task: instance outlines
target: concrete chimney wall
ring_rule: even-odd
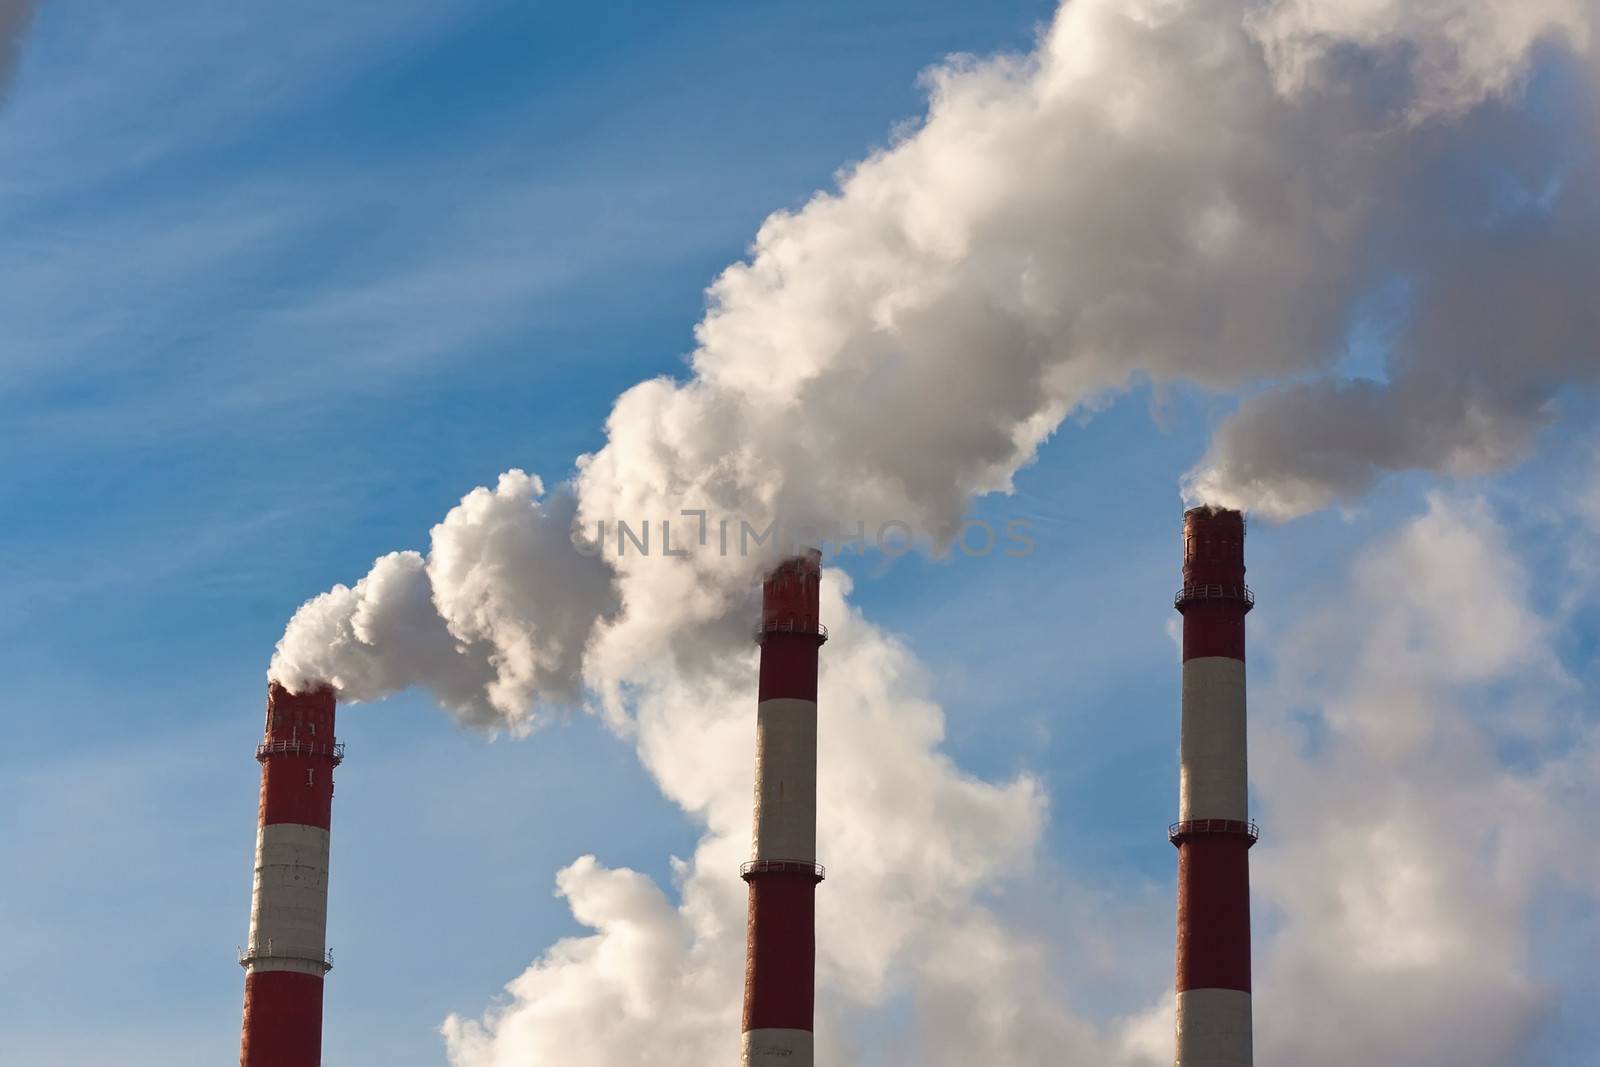
[[[1258,834],[1247,813],[1245,618],[1254,600],[1245,584],[1244,519],[1239,511],[1198,507],[1185,512],[1183,585],[1174,602],[1183,617],[1183,644],[1179,819],[1168,831],[1179,853],[1176,973],[1176,1067],[1250,1067],[1253,1059],[1248,853]]]
[[[764,582],[762,620],[757,632],[761,647],[756,739],[756,773],[752,858],[740,872],[748,884],[747,963],[744,994],[742,1064],[746,1067],[812,1067],[815,945],[814,896],[824,870],[816,861],[817,682],[818,652],[827,635],[819,620],[821,555],[813,551],[780,564]]]
[[[320,1063],[324,975],[331,969],[325,938],[333,771],[342,759],[342,747],[335,740],[335,696],[329,688],[294,695],[274,681],[269,688],[264,736],[255,754],[262,767],[249,942],[239,955],[246,973],[240,1057],[241,1067],[317,1067]]]

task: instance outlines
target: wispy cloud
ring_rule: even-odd
[[[201,149],[233,146],[251,152],[246,139],[296,109],[312,106],[320,97],[390,62],[472,15],[479,4],[379,3],[361,0],[331,9],[299,0],[273,4],[268,18],[247,8],[190,2],[137,11],[113,0],[95,0],[43,11],[31,47],[30,79],[19,85],[0,145],[0,203],[7,211],[22,197],[63,202],[90,188],[139,180],[159,165],[186,166]],[[280,132],[282,151],[294,148],[292,126]]]
[[[241,415],[271,410],[290,418],[314,416],[344,398],[386,394],[420,372],[456,372],[501,340],[529,333],[569,312],[582,282],[598,272],[655,265],[715,240],[681,209],[699,195],[693,176],[669,171],[640,176],[623,165],[595,172],[556,152],[504,138],[523,102],[492,123],[476,116],[460,130],[428,127],[450,144],[362,145],[360,107],[326,119],[346,88],[359,95],[365,76],[381,82],[476,14],[472,6],[355,4],[336,12],[294,4],[265,21],[209,7],[138,20],[120,6],[94,5],[41,21],[32,72],[0,125],[1,285],[0,410],[34,455],[189,441],[231,432]],[[585,354],[531,351],[528,360],[581,360]]]

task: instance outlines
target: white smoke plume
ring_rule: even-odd
[[[1427,513],[1364,555],[1353,570],[1348,597],[1299,624],[1277,648],[1276,681],[1255,703],[1252,745],[1253,782],[1265,800],[1263,843],[1251,855],[1254,887],[1278,921],[1257,973],[1262,1062],[1328,1067],[1356,1063],[1403,1063],[1411,1067],[1555,1062],[1540,1042],[1542,1028],[1561,1009],[1562,981],[1541,963],[1536,934],[1541,903],[1568,893],[1589,911],[1558,935],[1573,944],[1593,943],[1600,882],[1600,835],[1586,814],[1600,798],[1600,707],[1549,653],[1561,617],[1539,612],[1530,595],[1530,578],[1498,521],[1483,503],[1435,497]],[[1582,576],[1582,555],[1565,560],[1567,581]],[[1582,597],[1592,605],[1598,589],[1590,576]]]
[[[1499,469],[1526,451],[1558,390],[1594,372],[1600,211],[1593,152],[1526,87],[1537,56],[1559,70],[1587,49],[1597,3],[1559,0],[1241,4],[1233,0],[1079,0],[1065,6],[1031,55],[953,60],[931,72],[925,122],[841,176],[839,189],[762,225],[748,262],[731,267],[713,284],[689,379],[646,381],[617,399],[604,448],[581,459],[572,493],[585,532],[620,521],[655,528],[656,552],[605,553],[614,586],[556,535],[545,507],[508,504],[517,539],[520,592],[505,596],[475,583],[491,571],[460,556],[426,565],[439,618],[399,625],[410,636],[432,633],[443,675],[423,678],[408,647],[360,640],[353,627],[360,596],[339,595],[289,626],[273,673],[288,682],[325,672],[365,696],[421,681],[471,720],[525,727],[538,717],[518,701],[573,700],[581,676],[619,709],[621,686],[664,656],[680,664],[722,653],[747,614],[751,582],[771,555],[702,546],[687,508],[762,526],[777,516],[872,530],[893,519],[936,537],[956,525],[973,495],[1003,490],[1068,413],[1139,378],[1224,389],[1288,380],[1250,397],[1188,480],[1201,497],[1285,517],[1360,494],[1383,471],[1411,467],[1461,475]],[[1399,286],[1410,295],[1383,382],[1348,382],[1331,372],[1372,293]],[[349,632],[350,661],[329,658],[325,635]],[[673,523],[682,559],[660,552],[661,522]],[[1562,107],[1594,108],[1566,81]]]
[[[433,529],[427,560],[413,551],[382,556],[352,589],[341,585],[307,602],[296,612],[272,665],[272,677],[295,690],[328,681],[346,701],[373,700],[418,684],[426,687],[463,722],[491,729],[501,725],[521,734],[536,726],[539,707],[577,701],[582,685],[581,653],[596,616],[614,609],[611,578],[602,560],[573,552],[571,538],[575,501],[565,490],[546,499],[540,479],[515,470],[502,475],[495,489],[476,488]]]
[[[1600,194],[1594,172],[1570,175],[1549,189],[1549,203],[1531,217],[1480,233],[1452,235],[1437,248],[1438,265],[1405,264],[1416,289],[1410,320],[1389,361],[1389,381],[1323,379],[1252,396],[1220,429],[1190,488],[1197,497],[1255,508],[1270,516],[1287,517],[1360,496],[1385,471],[1413,468],[1461,476],[1494,473],[1523,458],[1553,416],[1552,405],[1563,386],[1591,382],[1600,372],[1600,276],[1597,216]]]
[[[1354,1063],[1471,1067],[1540,1062],[1538,1038],[1559,994],[1535,963],[1533,911],[1541,894],[1568,892],[1600,905],[1600,835],[1586,815],[1600,799],[1600,729],[1547,649],[1553,620],[1530,604],[1528,578],[1495,517],[1482,503],[1435,498],[1426,513],[1367,551],[1350,572],[1349,592],[1275,641],[1279,670],[1253,703],[1253,764],[1266,833],[1252,860],[1258,907],[1257,1031],[1261,1062],[1341,1067]],[[1038,784],[1025,777],[997,786],[970,779],[937,754],[942,714],[921,695],[919,664],[844,604],[847,581],[829,571],[824,614],[838,625],[822,661],[821,833],[831,874],[818,895],[819,1062],[835,1064],[1094,1064],[1106,1067],[1165,1067],[1172,1057],[1170,888],[1152,910],[1124,911],[1076,885],[1050,884],[1057,909],[1089,901],[1058,943],[1008,923],[1007,892],[1046,875],[1033,866],[1044,814]],[[476,1020],[453,1016],[442,1026],[452,1067],[622,1067],[642,1060],[688,1067],[736,1059],[745,898],[733,872],[749,842],[751,661],[745,656],[703,683],[654,686],[641,702],[639,751],[667,795],[708,826],[694,857],[678,866],[678,903],[645,877],[583,857],[558,875],[557,887],[589,934],[557,943],[507,987],[507,998]],[[1088,1018],[1064,990],[1103,938],[1132,973],[1154,979],[1123,1016]],[[1514,767],[1496,756],[1508,744],[1530,749]],[[1566,934],[1580,942],[1600,934],[1591,922]]]
[[[904,1052],[888,1060],[954,1067],[971,1063],[969,1049],[1012,1047],[1022,1063],[1048,1048],[1080,1054],[1072,1062],[1112,1063],[1116,1040],[1100,1035],[1051,995],[1050,968],[1038,946],[1000,920],[983,898],[1030,874],[1045,812],[1041,786],[1026,775],[997,785],[964,774],[939,752],[944,716],[925,696],[921,664],[847,606],[848,577],[827,571],[823,610],[833,633],[822,660],[819,700],[828,711],[819,736],[819,833],[831,871],[818,896],[819,1062],[846,1064],[862,1059],[851,1033],[865,1011],[911,993],[950,1031],[948,1043],[923,1025],[884,1038]],[[736,872],[749,850],[755,656],[750,651],[703,673],[649,685],[637,697],[638,752],[667,795],[708,827],[691,861],[678,865],[679,904],[638,872],[607,869],[590,855],[560,873],[556,888],[592,935],[560,941],[508,987],[509,999],[477,1021],[453,1016],[443,1027],[452,1063],[465,1067],[543,1064],[602,1067],[647,1061],[669,1067],[690,1067],[737,1060],[746,898]]]
[[[978,493],[1003,492],[1067,415],[1139,380],[1252,393],[1189,477],[1190,492],[1285,517],[1358,495],[1386,471],[1415,468],[1456,475],[1498,469],[1525,453],[1559,391],[1592,376],[1599,254],[1592,146],[1567,136],[1594,109],[1595,89],[1578,76],[1535,85],[1534,73],[1588,63],[1596,2],[1337,0],[1072,0],[1026,56],[954,59],[930,72],[928,116],[797,211],[768,218],[745,261],[714,281],[688,379],[646,381],[617,399],[605,444],[554,494],[520,471],[473,493],[435,529],[429,553],[386,556],[363,581],[309,602],[289,625],[271,672],[292,686],[323,678],[357,701],[422,684],[468,723],[526,732],[553,707],[595,694],[671,799],[706,824],[706,838],[680,873],[680,904],[637,875],[580,859],[558,885],[592,935],[554,945],[481,1021],[452,1018],[444,1029],[455,1065],[713,1063],[734,1043],[743,902],[734,871],[748,835],[752,589],[774,550],[718,552],[718,519],[762,527],[775,517],[854,528],[901,521],[939,541]],[[820,826],[837,873],[819,899],[819,1009],[827,1062],[1028,1063],[1042,1058],[1141,1067],[1171,1055],[1165,1006],[1114,1023],[1088,1021],[1054,994],[1052,970],[1028,932],[1009,928],[989,899],[1035,852],[1045,803],[1037,783],[974,781],[940,754],[942,715],[920,695],[911,659],[850,612],[831,573]],[[1322,972],[1317,920],[1347,899],[1296,901],[1284,874],[1278,891],[1288,933],[1268,950],[1275,994],[1305,1006],[1263,1016],[1295,1020],[1315,1009],[1323,973],[1354,981],[1372,970]],[[1269,1028],[1261,1037],[1276,1062],[1447,1062],[1405,1036],[1395,1001],[1360,1002],[1398,1053],[1345,1055],[1352,1033],[1322,1035],[1309,1051]],[[1350,383],[1337,368],[1375,293],[1406,292],[1382,382]],[[1351,726],[1337,768],[1291,752],[1284,763],[1328,787],[1358,770],[1388,784],[1412,765]],[[1544,853],[1470,915],[1504,905],[1501,961],[1522,977],[1520,907],[1555,864]],[[852,1022],[896,997],[921,1005],[914,1032],[862,1037]],[[1514,1049],[1538,997],[1513,1003],[1478,1048]],[[1444,982],[1460,959],[1441,951],[1380,978]],[[1475,844],[1426,806],[1416,813],[1455,863]],[[619,550],[617,522],[653,528],[652,553]],[[1301,836],[1341,855],[1343,827],[1324,817]],[[1426,739],[1451,728],[1404,703],[1397,718]],[[1466,779],[1511,795],[1526,787],[1468,763]],[[600,559],[569,544],[573,524],[589,536],[608,523]],[[1552,764],[1539,804],[1553,808],[1564,774]],[[1342,928],[1371,944],[1384,928],[1351,920]],[[1414,893],[1426,903],[1453,888],[1424,881]],[[1451,912],[1433,937],[1439,945],[1461,932]],[[1335,712],[1371,694],[1328,694]],[[1266,781],[1269,805],[1292,786]]]

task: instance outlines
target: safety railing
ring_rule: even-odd
[[[829,637],[828,628],[816,619],[783,618],[785,619],[763,620],[755,629],[754,634],[755,640],[759,643],[771,634],[800,634],[815,635],[818,639],[818,644],[825,643]]]
[[[261,761],[272,755],[281,754],[324,758],[336,765],[342,762],[345,754],[345,745],[341,742],[330,744],[315,743],[297,739],[280,739],[260,742],[256,749],[256,760]]]
[[[747,881],[753,876],[771,873],[791,873],[810,874],[818,883],[825,879],[825,867],[819,863],[795,860],[771,859],[748,861],[740,865],[740,877]]]
[[[1171,823],[1168,828],[1169,840],[1176,845],[1186,838],[1194,836],[1212,835],[1241,836],[1247,838],[1250,845],[1256,844],[1260,837],[1258,824],[1252,820],[1198,819]]]
[[[1254,606],[1255,600],[1253,593],[1247,585],[1195,584],[1186,584],[1176,593],[1174,599],[1174,606],[1179,609],[1191,602],[1206,600],[1229,600],[1241,602],[1245,605],[1247,610]]]
[[[321,967],[324,975],[333,969],[333,956],[331,950],[320,951],[304,948],[275,948],[270,938],[264,945],[259,944],[237,949],[238,961],[241,967],[248,968],[259,961],[276,960],[293,961]]]

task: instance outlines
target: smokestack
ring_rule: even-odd
[[[1239,511],[1198,507],[1186,511],[1183,584],[1174,604],[1183,617],[1180,806],[1179,820],[1168,829],[1179,854],[1176,971],[1176,1067],[1251,1067],[1252,1031],[1248,851],[1258,837],[1247,811],[1245,619],[1254,599],[1245,582],[1243,515]]]
[[[343,759],[343,746],[334,740],[335,696],[326,686],[296,695],[274,681],[269,686],[264,737],[255,754],[262,767],[250,934],[239,960],[246,972],[240,1058],[241,1067],[316,1067],[320,1064],[324,976],[332,967],[325,940],[333,770]]]
[[[818,650],[828,637],[819,617],[821,555],[814,550],[781,563],[764,581],[762,619],[757,634],[761,647],[759,677],[752,860],[740,868],[748,887],[747,958],[743,1012],[742,1065],[747,1066],[813,1067],[814,954],[814,893],[825,872],[816,861],[816,803]]]

